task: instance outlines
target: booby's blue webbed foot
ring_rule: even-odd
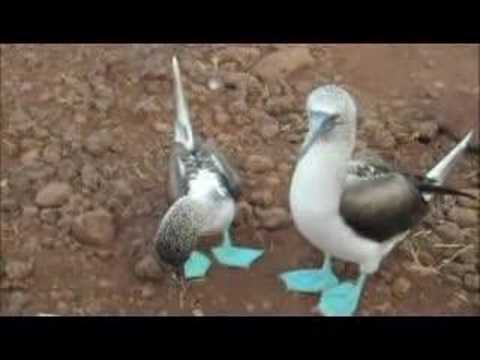
[[[213,253],[218,262],[226,266],[232,267],[245,268],[249,268],[252,263],[261,256],[265,252],[261,250],[244,247],[240,247],[232,245],[230,231],[226,230],[224,233],[223,241],[222,245],[214,248],[212,250]]]
[[[305,293],[318,293],[322,291],[333,287],[338,284],[338,280],[332,270],[331,266],[330,259],[327,257],[323,266],[321,269],[303,269],[286,272],[280,275],[281,280],[284,282],[288,290]]]
[[[211,265],[210,259],[205,255],[198,251],[193,251],[184,266],[185,279],[201,278],[205,276],[207,272]]]
[[[364,285],[367,276],[362,274],[356,284],[348,282],[344,282],[336,286],[325,291],[322,296],[320,302],[317,307],[325,316],[352,316],[355,312],[358,306]]]

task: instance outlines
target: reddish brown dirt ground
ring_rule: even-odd
[[[272,225],[262,212],[275,207],[288,212],[287,193],[296,153],[304,133],[304,103],[309,91],[320,84],[335,83],[349,89],[358,101],[360,120],[357,148],[371,148],[403,170],[420,173],[432,166],[471,128],[479,126],[479,48],[473,45],[297,45],[187,46],[183,45],[43,46],[10,45],[1,47],[1,205],[0,310],[3,315],[50,313],[54,314],[255,315],[311,315],[319,297],[286,292],[277,275],[292,268],[320,266],[323,255],[301,238],[289,220]],[[265,255],[248,270],[229,269],[214,263],[205,280],[191,282],[184,289],[172,281],[168,273],[150,279],[138,269],[148,258],[146,248],[166,207],[166,174],[173,119],[170,61],[172,54],[178,53],[195,129],[202,135],[213,139],[231,154],[245,181],[241,213],[236,222],[235,235],[238,243],[267,249]],[[480,313],[479,235],[478,202],[446,197],[436,200],[429,215],[389,257],[367,285],[358,315],[476,315]],[[480,195],[478,141],[465,156],[448,183],[454,187]],[[108,212],[99,225],[74,231],[74,224],[84,213],[101,208]],[[272,162],[274,167],[251,171],[247,159],[257,154]],[[208,88],[208,81],[214,74],[214,58],[218,59],[219,74],[226,85],[215,91]],[[50,204],[38,199],[44,187],[53,182],[57,192]],[[339,263],[335,267],[342,278],[354,277],[355,267]],[[220,239],[214,237],[201,242],[201,249],[207,250]],[[114,236],[104,227],[110,215]],[[95,240],[85,240],[85,232],[93,233]]]

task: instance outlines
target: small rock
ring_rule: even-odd
[[[266,124],[262,125],[260,129],[260,133],[263,138],[263,139],[268,140],[273,138],[278,134],[280,130],[278,124],[276,123],[269,123],[271,124]]]
[[[235,116],[233,117],[235,125],[236,125],[239,127],[244,127],[250,123],[250,119],[246,116],[244,116],[240,114],[241,115]],[[219,135],[222,136],[223,134]]]
[[[202,310],[200,309],[194,309],[192,312],[193,315],[196,316],[205,316]]]
[[[229,104],[229,108],[228,109],[230,113],[231,114],[235,116],[239,116],[238,115],[247,113],[249,109],[249,107],[245,101],[244,99],[238,99],[240,100],[233,101]]]
[[[450,218],[457,223],[460,227],[465,228],[478,226],[479,222],[479,212],[475,210],[467,208],[455,207],[450,213]]]
[[[312,65],[315,61],[308,48],[304,47],[295,46],[276,51],[266,56],[255,65],[253,69],[253,73],[267,80],[275,80],[291,73],[303,67]]]
[[[211,91],[215,91],[223,87],[224,85],[223,79],[219,76],[213,76],[208,79],[208,84],[207,82],[208,87]]]
[[[294,98],[289,96],[285,96],[278,98],[279,97],[270,98],[266,101],[265,108],[268,113],[273,116],[278,117],[291,112],[295,110],[295,105]]]
[[[384,279],[387,284],[392,284],[394,279],[394,277],[391,271],[384,270],[380,270],[380,276]]]
[[[472,250],[474,251],[463,252],[465,253],[460,254],[458,259],[463,263],[466,264],[470,264],[474,266],[480,264],[480,256],[478,255],[478,251]]]
[[[17,157],[17,156],[19,153],[20,149],[19,145],[15,143],[5,142],[5,144],[2,144],[2,151],[5,151],[5,154],[10,157]]]
[[[290,221],[290,217],[288,211],[281,207],[274,207],[269,209],[264,210],[262,209],[256,208],[255,213],[259,218],[263,227],[269,230],[277,230],[285,227],[289,225]]]
[[[60,180],[64,181],[68,181],[74,178],[78,175],[78,171],[77,166],[72,160],[68,159],[65,159],[60,161],[58,165],[58,169],[57,173]]]
[[[407,294],[409,291],[411,287],[411,282],[407,279],[403,277],[398,277],[394,282],[392,286],[392,291],[394,295],[398,298],[404,298]]]
[[[12,292],[9,298],[8,308],[7,312],[10,314],[15,315],[21,314],[22,310],[29,304],[30,300],[30,296],[27,294],[21,291],[16,291]]]
[[[69,312],[69,308],[68,304],[62,301],[60,301],[59,303],[58,301],[56,308],[58,312],[58,313],[63,314],[67,314]]]
[[[129,200],[134,194],[133,190],[132,189],[128,183],[124,180],[120,179],[113,182],[114,190],[115,188],[115,193],[121,198],[125,200]]]
[[[115,230],[113,222],[113,216],[107,211],[103,209],[99,209],[97,210],[91,211],[76,217],[73,223],[72,229],[73,233],[78,240],[79,241],[88,245],[108,245],[114,240]]]
[[[475,272],[475,265],[471,264],[461,264],[454,262],[452,262],[445,266],[445,270],[454,275],[460,278],[463,278],[467,273],[471,272]]]
[[[451,283],[457,285],[462,285],[462,278],[459,277],[455,275],[450,274],[448,274],[444,277]]]
[[[251,205],[245,201],[240,201],[237,206],[237,210],[236,215],[234,219],[234,224],[238,226],[248,226],[252,224],[253,222],[253,209]]]
[[[265,183],[270,187],[276,187],[280,185],[281,185],[281,180],[277,177],[273,176],[269,176],[265,178]]]
[[[439,225],[434,229],[438,236],[443,239],[446,243],[460,242],[463,240],[463,236],[458,225],[455,223],[450,222],[446,222]]]
[[[39,212],[39,210],[37,207],[33,206],[25,206],[22,212],[24,217],[32,218],[33,217],[37,216]]]
[[[63,236],[69,233],[72,228],[73,220],[71,216],[67,214],[64,214],[63,217],[58,220],[57,225],[58,228]]]
[[[81,174],[82,182],[84,186],[92,190],[96,190],[100,185],[101,181],[101,179],[100,175],[97,170],[92,164],[88,163],[82,167]]]
[[[170,126],[169,125],[165,123],[160,121],[157,121],[153,123],[153,127],[156,132],[164,134],[169,132],[168,131],[170,130]]]
[[[161,268],[158,264],[155,259],[152,255],[147,255],[136,263],[134,270],[135,275],[140,279],[145,280],[164,280],[165,275]]]
[[[44,222],[50,225],[52,225],[56,224],[59,219],[61,215],[57,209],[43,209],[40,214],[40,219]]]
[[[278,169],[281,173],[286,174],[288,174],[291,170],[291,166],[289,164],[285,163],[281,163],[280,165],[279,163]]]
[[[419,260],[423,266],[433,266],[435,263],[435,258],[430,254],[424,251],[421,251],[419,255]]]
[[[391,102],[392,107],[395,108],[399,109],[401,108],[405,108],[407,104],[407,101],[403,99],[396,99]]]
[[[57,172],[54,166],[44,164],[40,162],[36,162],[22,169],[22,175],[23,177],[17,180],[17,187],[23,187],[28,185],[28,181],[37,181],[51,177]]]
[[[43,151],[43,158],[46,162],[55,164],[62,160],[62,150],[59,144],[49,144]]]
[[[435,67],[436,65],[436,64],[435,60],[431,59],[428,59],[425,64],[427,68],[431,68],[430,69]]]
[[[35,200],[36,204],[42,207],[54,207],[63,205],[68,199],[72,192],[72,188],[68,183],[60,182],[51,182],[39,191],[36,196]]]
[[[29,277],[33,273],[34,267],[33,261],[28,261],[28,262],[16,260],[10,260],[6,262],[5,270],[6,276],[10,279],[16,281],[23,280]]]
[[[107,250],[96,250],[95,252],[95,256],[102,260],[108,260],[112,258],[113,257],[113,253],[111,251]]]
[[[42,237],[40,241],[41,246],[46,249],[53,249],[55,245],[55,239],[51,237],[47,236],[43,237]]]
[[[74,121],[80,124],[85,124],[87,121],[87,119],[85,115],[80,113],[76,113],[74,117]]]
[[[93,155],[100,156],[110,148],[114,143],[112,134],[107,130],[100,130],[102,131],[95,132],[89,136],[86,140],[85,145],[87,150]]]
[[[98,283],[98,286],[103,289],[108,289],[112,288],[112,282],[106,279],[100,279]]]
[[[387,314],[391,312],[393,307],[390,301],[387,301],[374,307],[373,308],[372,310],[377,311],[382,315]]]
[[[216,108],[215,109],[215,119],[217,124],[221,125],[225,125],[229,123],[230,121],[230,117],[227,112],[225,112],[223,108],[219,107],[218,107]]]
[[[467,290],[472,291],[476,291],[480,290],[480,274],[468,273],[470,274],[466,274],[464,278],[464,283]]]
[[[37,149],[33,149],[28,151],[23,154],[22,155],[20,161],[21,159],[22,164],[26,165],[30,165],[32,164],[38,159],[39,155],[39,150]]]
[[[2,199],[2,201],[0,203],[0,209],[2,212],[9,213],[15,212],[19,207],[18,203],[13,199],[11,198],[5,198],[7,199]]]
[[[273,195],[271,191],[267,190],[259,190],[251,193],[250,199],[252,204],[265,207],[271,206],[273,202]]]
[[[150,299],[154,297],[155,293],[155,289],[150,285],[144,285],[140,290],[141,297],[144,299]]]
[[[438,133],[439,129],[438,123],[431,121],[425,121],[427,122],[422,122],[416,123],[416,129],[419,135],[419,140],[421,141],[428,142],[434,138],[437,133]]]
[[[460,206],[469,208],[474,209],[480,209],[480,189],[472,188],[474,189],[469,189],[464,192],[466,192],[476,197],[476,199],[473,199],[465,197],[457,197],[457,202]]]
[[[272,159],[266,156],[258,155],[252,155],[250,156],[249,156],[246,162],[246,170],[250,171],[257,174],[264,173],[270,171],[274,169],[274,163]]]
[[[270,311],[272,308],[272,303],[267,300],[263,300],[265,301],[262,301],[262,308],[266,311]]]

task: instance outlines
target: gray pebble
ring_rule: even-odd
[[[267,172],[273,170],[274,166],[274,163],[272,159],[266,156],[260,155],[253,155],[249,156],[245,164],[246,170],[258,174]]]
[[[404,277],[400,277],[396,279],[395,279],[392,285],[392,291],[395,297],[399,298],[403,298],[407,295],[410,290],[411,286],[411,282],[406,278]]]
[[[36,204],[42,207],[53,207],[60,206],[66,202],[70,196],[72,192],[72,188],[68,183],[62,182],[51,182],[40,190],[37,194],[35,200]]]

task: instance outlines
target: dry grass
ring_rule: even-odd
[[[452,249],[459,248],[456,252],[448,258],[444,259],[437,263],[429,266],[425,265],[420,261],[419,254],[421,250],[421,246],[416,242],[414,240],[427,235],[431,234],[431,230],[420,230],[408,239],[406,241],[406,246],[407,252],[411,257],[413,262],[409,268],[414,271],[424,274],[440,274],[443,268],[457,259],[462,254],[473,248],[473,244],[445,243],[432,244],[434,248],[439,248]]]

